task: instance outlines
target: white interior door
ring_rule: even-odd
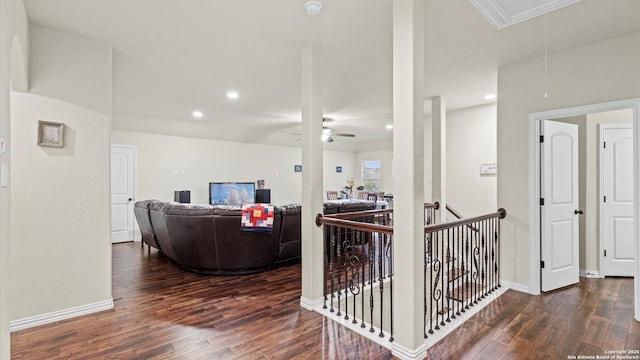
[[[602,227],[601,231],[604,259],[603,276],[634,276],[634,245],[633,241],[634,221],[633,207],[634,203],[633,174],[633,132],[631,124],[602,124],[601,129],[601,137],[602,141],[601,152],[601,166],[602,196],[601,200],[602,218]]]
[[[118,145],[111,145],[111,237],[112,243],[130,241],[134,241],[134,215],[133,209],[134,201],[136,148],[132,146]]]
[[[579,253],[578,162],[578,125],[544,120],[542,132],[544,139],[541,145],[542,174],[541,185],[541,192],[544,203],[541,207],[541,291],[548,291],[579,282]]]

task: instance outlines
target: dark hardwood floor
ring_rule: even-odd
[[[431,348],[428,353],[430,359],[567,359],[571,356],[607,356],[606,350],[640,350],[640,324],[633,317],[633,278],[585,279],[581,278],[580,283],[574,286],[561,289],[538,296],[529,295],[511,290],[490,304],[448,337]]]
[[[113,245],[113,291],[115,309],[12,333],[12,359],[361,359],[392,359],[390,352],[314,312],[300,309],[300,265],[293,265],[258,274],[221,277],[196,275],[182,270],[156,251],[141,250],[139,242]],[[582,279],[579,285],[540,296],[533,296],[511,291],[492,303],[451,335],[428,351],[428,359],[567,359],[569,355],[605,355],[604,350],[640,350],[640,324],[633,319],[633,279],[608,278],[604,279]]]
[[[240,276],[202,276],[184,271],[153,249],[149,252],[140,248],[140,243],[113,244],[113,293],[115,309],[12,333],[12,359],[286,359],[392,359],[390,351],[352,332],[317,313],[300,308],[301,282],[301,269],[299,264],[257,274]]]

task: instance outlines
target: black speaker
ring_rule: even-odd
[[[175,202],[184,203],[190,203],[190,191],[188,190],[183,190],[179,191],[174,191],[174,200]]]
[[[256,189],[255,199],[255,203],[271,203],[270,194],[270,189]]]

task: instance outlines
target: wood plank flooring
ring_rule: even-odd
[[[115,309],[12,333],[12,359],[337,359],[394,359],[390,352],[314,312],[300,309],[300,265],[293,265],[258,274],[226,277],[202,276],[183,271],[155,250],[142,250],[139,243],[113,244],[113,291]],[[533,296],[510,290],[427,352],[429,359],[567,359],[569,355],[604,355],[604,350],[640,350],[640,324],[633,319],[633,279],[608,278],[604,279],[582,279],[579,285],[540,296]]]
[[[490,304],[448,337],[431,348],[428,353],[430,359],[567,359],[571,356],[606,356],[605,350],[640,350],[640,324],[633,317],[633,278],[582,279],[578,285],[561,289],[537,297],[510,290],[498,299]]]
[[[264,273],[240,276],[202,276],[184,271],[153,249],[149,252],[141,249],[139,243],[113,244],[113,293],[115,309],[12,333],[12,359],[273,359],[393,359],[388,350],[352,332],[317,313],[300,308],[301,282],[301,268],[299,264],[280,268]]]

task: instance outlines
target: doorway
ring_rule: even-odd
[[[638,189],[638,170],[640,166],[640,156],[636,156],[640,150],[637,143],[640,120],[640,98],[616,101],[534,113],[529,115],[529,132],[530,136],[529,147],[529,246],[530,270],[529,274],[531,287],[530,292],[534,294],[540,294],[542,281],[540,276],[541,246],[540,242],[541,236],[541,218],[539,206],[541,185],[540,180],[540,162],[539,138],[541,134],[540,125],[541,121],[545,120],[563,118],[619,110],[628,109],[632,112],[634,137],[633,144],[634,153],[633,168],[633,188]],[[640,287],[634,286],[635,316],[640,321]],[[638,195],[637,191],[634,195],[633,214],[638,214],[640,209],[638,201]],[[637,220],[633,225],[633,231],[635,242],[640,236],[640,231]],[[634,282],[640,279],[637,261],[634,267]],[[638,246],[634,244],[634,259],[638,259]]]
[[[136,147],[129,145],[111,145],[111,239],[112,243],[125,242],[134,240],[134,208],[136,173]]]

